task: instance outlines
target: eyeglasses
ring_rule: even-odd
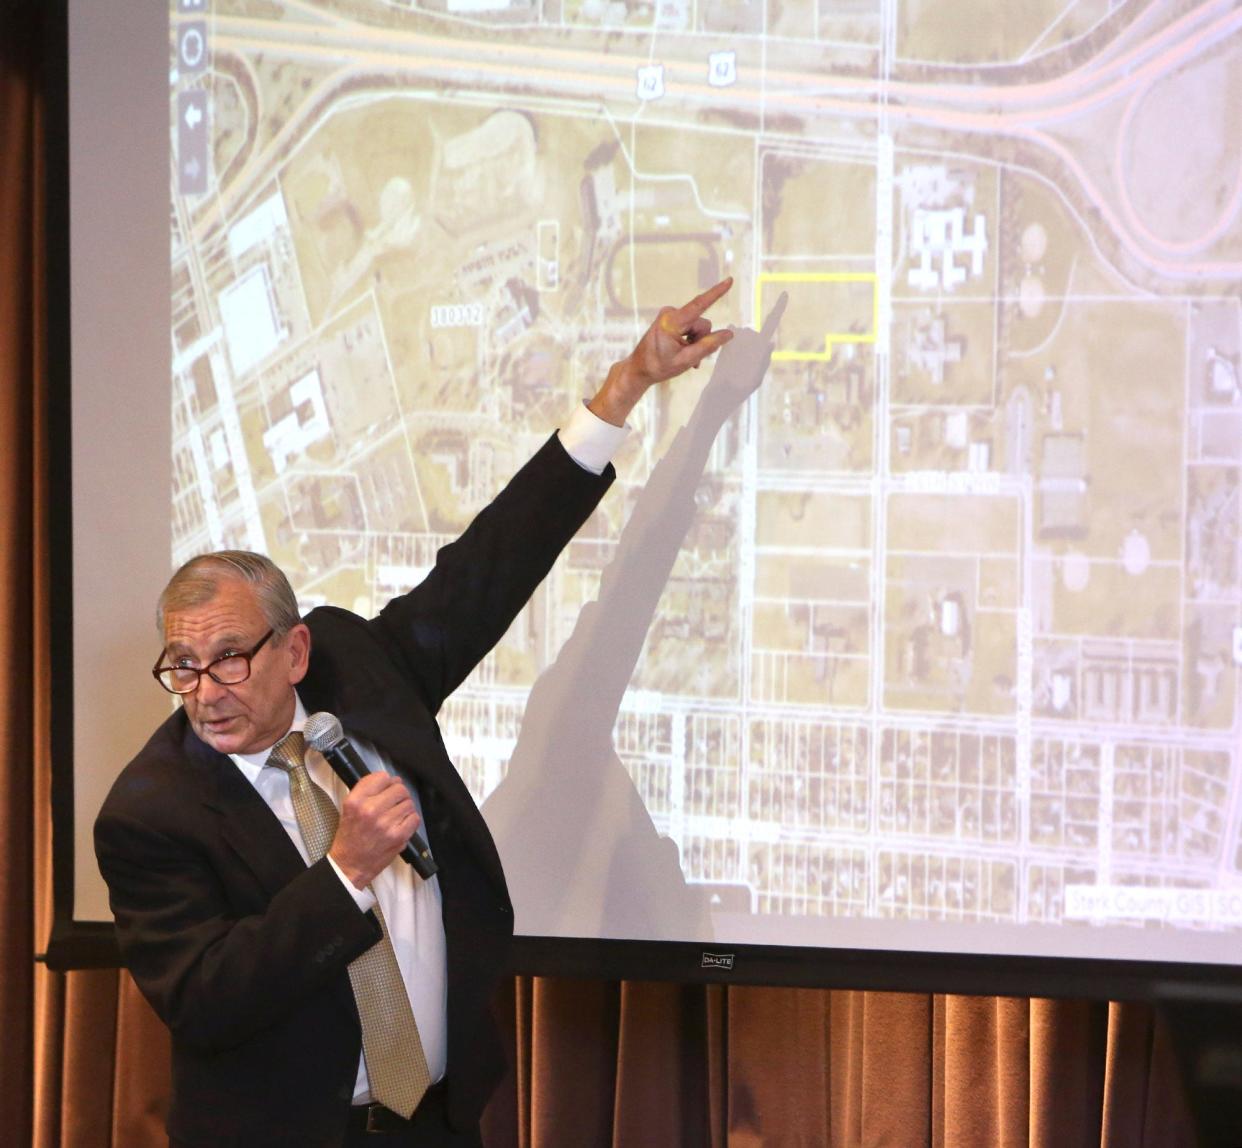
[[[275,633],[271,628],[253,648],[246,652],[230,651],[201,668],[188,665],[160,666],[166,655],[166,651],[161,651],[152,670],[152,674],[164,689],[176,695],[183,695],[195,692],[200,684],[202,674],[208,674],[215,683],[223,685],[236,685],[248,679],[251,673],[251,661]]]

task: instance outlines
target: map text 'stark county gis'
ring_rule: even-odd
[[[369,614],[410,584],[641,333],[661,304],[681,302],[727,274],[737,282],[712,319],[757,328],[783,291],[789,298],[766,381],[718,436],[694,494],[700,510],[673,568],[614,729],[613,746],[658,831],[676,844],[685,879],[732,915],[1223,928],[1242,926],[1242,761],[1239,757],[1239,666],[1242,662],[1242,4],[1231,2],[828,0],[210,0],[174,0],[171,23],[174,561],[222,545],[265,550],[291,572],[304,605],[330,601]],[[692,410],[704,380],[694,375],[645,405],[617,463],[620,482],[514,627],[441,714],[449,748],[481,803],[500,784],[517,741],[527,696],[597,592],[639,492]]]

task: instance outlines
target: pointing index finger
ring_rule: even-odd
[[[691,323],[700,316],[713,304],[726,294],[732,285],[733,281],[732,277],[728,277],[700,294],[679,309],[678,314],[679,320],[683,326]]]

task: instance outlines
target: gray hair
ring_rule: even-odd
[[[223,580],[230,579],[245,582],[252,586],[265,620],[279,639],[301,621],[295,596],[286,576],[272,560],[264,555],[249,551],[221,550],[200,555],[188,560],[173,574],[159,598],[156,613],[157,627],[162,636],[166,614],[203,605],[215,597]]]

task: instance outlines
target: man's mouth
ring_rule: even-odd
[[[236,715],[231,715],[222,717],[200,719],[204,728],[215,732],[219,732],[228,726],[228,724],[236,720]]]

